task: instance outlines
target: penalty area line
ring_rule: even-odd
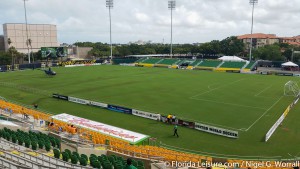
[[[284,97],[282,96],[268,109],[255,121],[246,129],[246,131],[250,130],[262,117],[266,115],[266,113],[268,113],[280,100]]]

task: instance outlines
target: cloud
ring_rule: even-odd
[[[205,42],[216,39],[220,40],[229,36],[250,33],[251,17],[252,8],[248,1],[234,0],[176,0],[176,8],[173,12],[173,23],[174,43],[182,43]],[[30,0],[26,1],[28,18],[28,23],[46,24],[44,23],[56,24],[58,29],[58,38],[60,42],[73,43],[77,41],[92,41],[109,42],[109,27],[108,10],[105,4],[105,0]],[[112,22],[113,42],[118,43],[126,43],[130,41],[145,40],[150,40],[154,42],[168,42],[170,38],[170,10],[168,10],[168,0],[114,0],[114,6],[111,12]],[[281,36],[292,36],[299,35],[300,17],[300,0],[265,0],[260,2],[255,6],[254,21],[254,32],[271,33]],[[0,5],[1,14],[0,17],[1,24],[6,23],[24,23],[24,14],[23,1],[13,0],[1,0]]]

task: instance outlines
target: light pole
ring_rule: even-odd
[[[174,0],[170,0],[172,1],[168,1],[168,8],[171,12],[171,40],[170,51],[170,55],[172,59],[173,51],[172,52],[173,48],[172,50],[173,47],[173,42],[172,44],[173,36],[173,27],[172,29],[173,25],[173,15],[172,17],[173,13],[173,9],[174,11],[176,6],[176,1]]]
[[[29,1],[27,0],[22,0],[24,1],[24,5],[25,17],[26,33],[26,38],[27,36],[26,43],[28,51],[28,60],[30,64],[30,57],[29,48],[28,39],[29,41],[28,34],[28,29],[27,18],[26,5],[26,1]]]
[[[252,59],[252,52],[253,44],[252,40],[253,28],[254,12],[254,7],[256,3],[257,5],[258,1],[259,0],[250,0],[249,2],[252,6],[252,18],[251,27],[251,31],[250,46],[250,50],[249,55],[250,53],[249,60],[250,62]]]
[[[113,7],[113,0],[106,0],[106,6],[109,10],[109,14],[110,28],[110,61],[111,59],[110,63],[112,63],[112,35],[111,31],[112,33],[111,28],[111,10]]]

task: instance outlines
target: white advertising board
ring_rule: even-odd
[[[135,132],[127,130],[113,126],[98,122],[82,118],[64,113],[62,114],[52,116],[53,119],[65,122],[71,124],[75,125],[75,126],[84,128],[88,129],[104,134],[117,138],[130,142],[134,144],[135,144],[149,137],[149,136]]]

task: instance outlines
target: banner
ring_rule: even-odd
[[[132,114],[138,116],[154,120],[160,120],[160,114],[156,114],[150,113],[147,112],[134,109],[132,109]]]
[[[68,101],[72,102],[86,105],[90,105],[98,107],[107,108],[107,104],[98,102],[92,101],[87,100],[73,97],[69,96],[71,97],[68,97]]]
[[[206,132],[222,136],[233,138],[238,138],[238,132],[236,131],[225,129],[221,128],[208,125],[199,123],[196,122],[195,125],[195,129]]]
[[[91,101],[83,99],[72,97],[70,96],[68,100],[68,101],[76,103],[88,105],[90,102]]]
[[[58,120],[70,124],[74,125],[77,127],[89,129],[94,131],[97,132],[107,135],[129,142],[136,144],[141,141],[146,139],[150,137],[149,136],[121,128],[102,123],[86,119],[71,115],[63,113],[64,114],[60,114],[52,116],[52,119]]]
[[[68,100],[68,96],[61,95],[57,94],[53,94],[52,97],[55,98],[61,99],[64,100]]]
[[[195,128],[195,123],[193,122],[186,121],[179,119],[177,120],[177,124],[183,126],[191,128]]]
[[[90,105],[97,107],[107,108],[107,104],[99,102],[91,101],[90,100]]]
[[[128,114],[132,114],[132,109],[122,107],[113,105],[109,105],[108,104],[107,109],[114,111]]]
[[[270,138],[277,128],[282,122],[284,120],[285,116],[283,113],[280,117],[270,129],[265,136],[265,142],[267,142],[269,138]]]
[[[278,72],[276,73],[275,74],[275,75],[280,76],[294,76],[294,74],[292,73]]]
[[[67,56],[67,48],[65,47],[43,47],[42,46],[41,51],[42,58],[49,58],[47,57],[52,58],[63,57]]]

